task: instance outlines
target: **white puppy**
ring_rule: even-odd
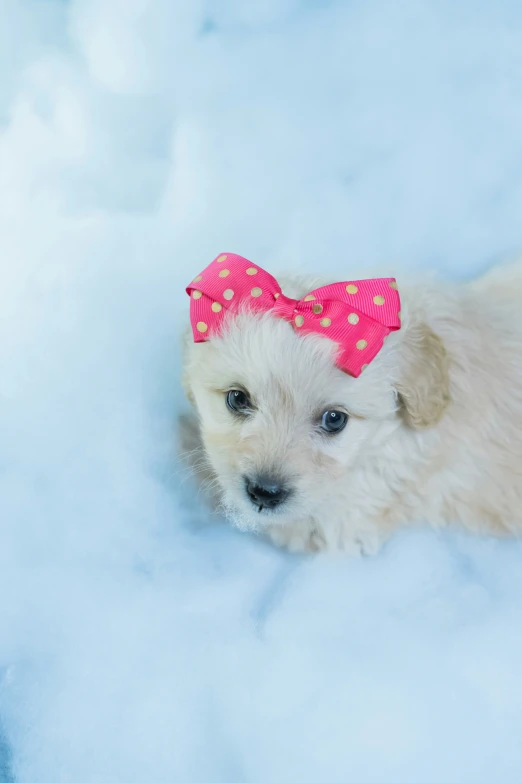
[[[222,335],[196,345],[187,334],[183,382],[189,399],[195,405],[208,474],[230,519],[241,528],[265,531],[274,542],[294,550],[341,550],[352,553],[375,553],[395,529],[421,519],[436,527],[455,522],[474,532],[504,535],[522,533],[522,264],[515,264],[466,285],[436,284],[414,285],[398,280],[402,303],[402,329],[389,335],[381,351],[357,379],[343,372],[334,365],[335,344],[326,338],[298,335],[289,323],[271,314],[244,313],[230,318]],[[296,299],[330,280],[278,277],[284,294]]]

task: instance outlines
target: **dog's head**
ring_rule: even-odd
[[[223,505],[236,525],[253,528],[327,513],[339,482],[345,480],[349,471],[364,463],[371,465],[372,457],[400,426],[417,429],[436,425],[449,401],[449,381],[446,355],[441,340],[427,327],[415,318],[409,324],[407,312],[403,329],[390,335],[379,355],[357,379],[339,370],[334,361],[337,346],[330,340],[315,335],[299,336],[287,322],[270,314],[243,313],[231,318],[220,336],[196,345],[188,339],[184,374],[186,391],[199,413],[204,448],[223,491]]]

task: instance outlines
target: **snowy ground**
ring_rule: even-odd
[[[398,536],[377,559],[360,562],[331,557],[295,558],[212,521],[172,458],[172,424],[181,407],[177,336],[186,314],[185,283],[221,250],[233,250],[273,267],[359,273],[381,261],[463,277],[522,249],[522,8],[518,0],[181,0],[0,0],[0,779],[27,783],[375,783],[519,783],[522,778],[522,545],[417,530]]]

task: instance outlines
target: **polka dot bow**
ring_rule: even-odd
[[[387,335],[401,327],[400,300],[395,279],[391,278],[339,282],[316,289],[298,301],[285,296],[275,278],[260,267],[237,254],[227,253],[218,256],[186,289],[191,298],[190,316],[195,342],[204,342],[219,333],[226,313],[235,313],[246,308],[259,312],[271,311],[275,315],[289,321],[298,334],[317,334],[328,338],[337,343],[340,349],[336,361],[338,367],[356,378],[379,352]]]

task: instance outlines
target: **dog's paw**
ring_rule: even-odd
[[[348,534],[345,529],[325,530],[313,526],[307,521],[290,525],[276,525],[269,527],[266,531],[271,541],[276,545],[295,553],[331,551],[332,552],[340,552],[354,558],[375,555],[381,548],[383,540],[376,529],[367,529],[356,534],[352,531]]]
[[[267,533],[271,541],[276,545],[294,553],[315,552],[319,552],[325,550],[327,546],[325,539],[318,530],[311,528],[309,524],[303,522],[302,524],[284,525],[275,525],[268,528]]]
[[[361,533],[355,537],[349,537],[342,541],[340,548],[346,553],[357,556],[372,556],[378,553],[382,544],[382,540],[377,531]]]
[[[329,548],[342,552],[352,557],[366,557],[376,555],[379,551],[383,543],[384,539],[378,528],[373,526],[366,526],[356,529],[351,526],[341,525],[337,530],[333,529],[328,531]]]

